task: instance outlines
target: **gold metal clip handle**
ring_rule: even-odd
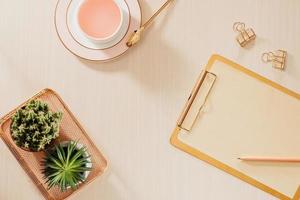
[[[205,70],[200,75],[197,82],[190,95],[182,113],[177,123],[179,127],[188,131],[190,131],[198,115],[203,108],[211,91],[217,77],[216,75],[212,73]]]

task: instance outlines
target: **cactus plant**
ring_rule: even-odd
[[[18,146],[24,149],[32,151],[39,151],[44,150],[46,146],[50,144],[52,140],[53,140],[59,136],[59,127],[62,117],[62,112],[52,112],[49,108],[48,104],[39,100],[33,100],[21,108],[16,112],[12,118],[11,128],[11,134],[12,138],[17,145]]]
[[[44,175],[44,179],[45,179],[49,189],[54,186],[58,186],[62,192],[66,191],[69,188],[76,189],[80,183],[84,182],[87,177],[89,172],[91,169],[91,163],[90,156],[87,152],[86,147],[78,145],[78,142],[71,141],[64,144],[64,143],[57,145],[52,149],[46,151],[46,155],[43,159],[42,164],[41,162],[42,168],[42,172]]]

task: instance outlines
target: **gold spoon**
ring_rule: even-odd
[[[129,47],[131,47],[140,41],[142,35],[144,31],[163,10],[168,5],[175,0],[167,0],[155,14],[146,22],[137,30],[135,30],[133,34],[130,37],[126,44]]]

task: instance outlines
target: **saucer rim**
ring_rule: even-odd
[[[54,19],[55,30],[58,37],[60,41],[67,50],[72,54],[80,59],[88,61],[103,63],[109,62],[117,59],[122,56],[130,49],[129,47],[120,54],[107,59],[90,59],[82,56],[78,54],[73,51],[66,45],[64,41],[61,37],[59,33],[56,20],[57,16],[57,12],[59,4],[61,0],[58,0],[55,7]],[[140,0],[133,0],[137,2],[139,9],[140,17],[139,28],[142,24],[142,20],[143,14],[142,12]],[[96,51],[104,51],[102,50],[93,50]],[[115,48],[115,47],[116,46],[112,47],[109,49]],[[126,0],[125,0],[126,2],[130,0]],[[122,41],[124,38],[121,40]]]

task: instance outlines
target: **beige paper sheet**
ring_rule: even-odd
[[[233,168],[287,196],[293,197],[300,183],[300,164],[294,163],[265,163],[243,162],[236,158],[243,156],[295,157],[300,157],[300,103],[299,99],[284,92],[238,69],[231,66],[226,62],[221,59],[216,59],[210,67],[209,71],[217,75],[217,79],[203,110],[199,115],[191,131],[180,129],[177,137],[180,141]]]

